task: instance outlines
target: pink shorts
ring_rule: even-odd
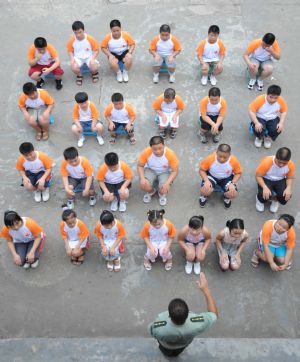
[[[49,68],[54,64],[52,63],[48,65],[43,65],[37,64],[29,68],[28,75],[30,76],[34,73],[36,72],[41,73],[43,68]],[[60,66],[59,66],[51,72],[54,76],[60,76],[64,74],[64,72]]]

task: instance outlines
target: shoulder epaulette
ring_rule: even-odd
[[[167,322],[165,321],[156,321],[158,322],[154,322],[153,327],[154,328],[162,327],[163,326],[167,325]]]
[[[191,317],[190,320],[192,322],[204,322],[204,317],[202,316],[197,316],[195,317]]]

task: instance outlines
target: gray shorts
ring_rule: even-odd
[[[158,62],[154,60],[153,66],[158,67],[158,66],[162,66],[164,61],[165,63],[166,64],[168,68],[174,68],[176,67],[176,63],[175,60],[171,63],[168,62],[168,56],[163,57],[163,56],[160,55],[160,61],[158,61]]]
[[[250,59],[251,63],[257,65],[261,68],[264,68],[264,65],[273,65],[273,63],[272,59],[271,59],[264,61],[260,61],[257,59],[253,57],[250,57]]]
[[[73,186],[73,189],[75,193],[79,193],[83,191],[85,188],[87,178],[77,179],[70,176],[68,176],[68,183]],[[93,178],[90,188],[90,190],[94,190],[94,180]]]
[[[239,245],[232,244],[221,242],[222,247],[229,257],[234,257],[236,255]],[[218,249],[218,251],[220,257],[220,253]]]
[[[152,187],[156,184],[154,183],[158,183],[159,188],[160,187],[168,180],[170,173],[170,172],[157,173],[151,169],[147,168],[145,168],[144,171],[145,178],[149,181],[152,186]]]
[[[38,123],[39,119],[40,121],[40,116],[43,114],[46,109],[46,107],[41,107],[37,109],[29,108],[27,108],[28,113],[35,118],[36,122]]]

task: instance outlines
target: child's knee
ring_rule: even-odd
[[[125,199],[127,199],[129,196],[129,191],[130,190],[126,189],[122,191],[120,190],[118,190],[118,191],[120,198]]]

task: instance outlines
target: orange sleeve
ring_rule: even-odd
[[[113,104],[111,104],[113,103],[109,104],[106,108],[104,112],[104,116],[106,117],[110,117],[111,115],[112,110],[113,108]]]
[[[75,102],[73,109],[73,111],[72,116],[73,120],[79,120],[79,105],[76,103]]]
[[[182,110],[184,110],[185,106],[185,105],[182,99],[179,95],[176,95],[175,98],[177,106],[177,109]]]
[[[18,104],[20,108],[26,108],[26,103],[25,103],[27,99],[27,97],[24,93],[20,95],[19,100],[19,104]]]
[[[98,239],[103,238],[103,234],[101,232],[101,227],[100,222],[98,222],[95,227],[94,229],[94,233],[97,237]]]
[[[42,162],[45,168],[45,169],[49,169],[53,167],[53,160],[47,155],[43,152],[39,152],[39,158]]]
[[[92,35],[87,35],[87,39],[91,45],[92,49],[92,51],[97,51],[99,50],[99,46],[97,42],[94,37],[90,36]]]
[[[293,227],[292,227],[288,230],[287,235],[286,245],[288,249],[294,249],[296,240],[296,235],[295,231]]]
[[[269,244],[273,228],[273,220],[268,220],[268,221],[264,223],[262,230],[262,242],[265,244]]]
[[[279,96],[278,98],[278,102],[280,106],[280,112],[283,113],[287,112],[287,105],[283,97]]]
[[[204,48],[206,41],[205,39],[201,41],[196,50],[196,52],[200,58],[203,54]]]
[[[68,235],[64,229],[64,223],[65,222],[61,221],[60,226],[60,231],[62,238],[63,239],[69,238],[68,237]]]
[[[20,155],[17,160],[16,165],[16,169],[19,171],[25,171],[25,169],[23,165],[24,163],[24,157],[21,155]]]
[[[176,230],[173,224],[168,220],[166,220],[166,225],[168,228],[168,234],[170,238],[174,238],[176,235]]]
[[[47,46],[47,50],[48,50],[52,58],[58,58],[58,54],[55,48],[54,48],[52,44],[48,44]]]
[[[279,45],[279,44],[277,40],[276,39],[272,46],[274,51],[279,53],[279,55],[281,51]]]
[[[144,166],[147,162],[148,159],[152,153],[152,150],[150,146],[148,147],[142,151],[142,152],[139,157],[138,161],[140,165]]]
[[[50,96],[48,92],[42,89],[40,91],[40,96],[41,98],[47,106],[55,104],[54,103],[54,99]]]
[[[202,114],[206,114],[207,112],[207,106],[209,101],[209,97],[207,96],[203,98],[200,102],[200,113]]]
[[[77,223],[79,230],[79,238],[82,239],[86,239],[89,235],[89,231],[87,227],[84,222],[78,219],[78,225]]]
[[[232,155],[230,159],[230,163],[232,167],[233,171],[233,172],[236,176],[236,174],[241,174],[242,172],[242,168],[238,160],[235,156]]]
[[[173,34],[171,39],[174,45],[174,51],[180,51],[182,50],[181,45],[178,39],[177,39]]]
[[[209,155],[206,158],[201,161],[199,165],[200,169],[205,170],[203,171],[208,171],[215,160],[216,158],[216,154],[214,153]]]
[[[9,229],[5,226],[4,225],[1,231],[0,236],[8,241],[12,241],[14,239],[10,236],[9,231]]]
[[[156,51],[157,47],[157,43],[159,39],[159,36],[156,36],[151,40],[149,50],[152,51]]]
[[[134,45],[135,43],[135,42],[131,35],[127,32],[122,32],[122,35],[125,41],[127,42],[128,46]]]
[[[100,167],[97,173],[96,178],[99,181],[104,182],[106,173],[107,173],[108,169],[107,165],[104,162]]]
[[[152,106],[155,111],[160,110],[161,110],[161,105],[164,100],[164,96],[162,93],[161,95],[157,97],[153,103],[153,105]]]
[[[286,176],[289,178],[293,178],[295,174],[295,166],[293,161],[289,160],[288,165],[289,171]]]
[[[107,33],[109,34],[106,34],[101,43],[101,48],[106,48],[104,49],[108,48],[108,44],[111,38],[111,33]]]
[[[65,160],[63,160],[61,164],[60,173],[62,177],[66,177],[68,176],[68,172],[66,166],[67,168],[67,161]]]
[[[225,116],[227,109],[227,103],[223,97],[221,97],[221,106],[220,110],[219,115],[223,117]]]
[[[93,120],[98,120],[99,118],[99,112],[96,107],[94,103],[95,102],[90,102],[91,115]]]
[[[28,217],[26,217],[26,225],[33,235],[34,237],[38,237],[43,231],[43,229],[32,219]]]
[[[35,57],[35,49],[36,49],[34,45],[35,44],[32,44],[28,51],[28,57],[27,55],[28,61],[32,61]]]
[[[68,52],[70,53],[74,53],[73,45],[75,38],[75,36],[71,36],[71,37],[68,42],[66,47]]]
[[[265,95],[261,95],[256,98],[255,99],[251,104],[250,102],[249,108],[251,111],[255,113],[264,105],[265,101]]]
[[[179,163],[178,159],[176,155],[173,151],[168,148],[166,148],[165,157],[168,159],[170,168],[173,170],[179,167]]]
[[[120,163],[122,171],[123,169],[125,179],[128,180],[132,180],[133,178],[133,173],[131,169],[125,162],[121,161]]]
[[[126,234],[126,232],[123,225],[119,220],[117,223],[118,234],[118,238],[121,239],[125,238]]]
[[[84,157],[82,157],[81,160],[81,164],[84,170],[86,177],[89,177],[93,175],[93,168],[88,160]]]
[[[263,158],[256,169],[256,176],[260,176],[263,177],[268,171],[272,165],[273,163],[273,158],[272,156],[268,156],[268,157]]]
[[[150,234],[149,235],[150,223],[148,222],[146,222],[143,227],[140,233],[141,238],[149,238]]]
[[[132,106],[131,105],[126,103],[125,105],[125,109],[126,109],[130,118],[135,118],[136,116],[136,114]]]
[[[246,54],[248,55],[252,53],[262,44],[262,40],[260,39],[256,39],[252,41],[251,41],[248,46],[246,50]]]
[[[220,49],[219,54],[222,56],[224,56],[226,51],[226,49],[222,40],[220,39],[218,39],[218,44]]]

